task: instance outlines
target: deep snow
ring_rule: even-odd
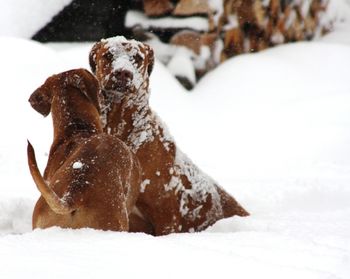
[[[147,235],[96,231],[86,229],[74,231],[55,228],[31,231],[31,213],[35,202],[39,195],[27,169],[26,156],[26,138],[31,139],[42,170],[45,165],[52,136],[51,119],[42,117],[32,109],[27,101],[30,94],[51,74],[77,67],[88,67],[87,57],[91,44],[54,44],[44,45],[22,39],[0,38],[2,65],[0,69],[2,96],[0,107],[1,136],[0,141],[0,278],[132,278],[137,276],[145,278],[257,278],[349,279],[350,275],[350,90],[349,74],[350,54],[350,22],[336,26],[335,32],[315,42],[285,45],[256,54],[239,56],[225,63],[202,79],[194,91],[188,94],[161,64],[157,63],[151,81],[151,104],[160,117],[165,121],[181,149],[197,164],[237,198],[252,214],[247,218],[232,218],[220,221],[205,232],[192,234],[177,234],[155,238]]]

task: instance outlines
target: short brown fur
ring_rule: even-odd
[[[120,231],[129,231],[129,218],[139,194],[140,176],[140,169],[138,161],[126,145],[115,137],[104,133],[100,121],[100,111],[98,98],[99,86],[95,76],[83,69],[78,69],[65,72],[51,77],[31,95],[29,101],[33,108],[45,116],[51,112],[53,121],[54,137],[43,178],[37,167],[33,148],[28,144],[28,163],[35,182],[42,195],[37,202],[33,214],[33,228],[45,228],[53,226],[59,226],[65,228],[79,228],[88,227],[96,229]]]
[[[235,201],[236,200],[210,178],[204,174],[178,149],[175,143],[168,134],[165,126],[149,106],[149,77],[153,67],[154,59],[153,50],[147,45],[139,42],[122,39],[111,38],[95,44],[90,53],[90,65],[100,84],[103,96],[102,103],[104,129],[108,134],[116,135],[134,151],[140,162],[142,170],[142,186],[137,205],[145,222],[153,226],[156,235],[162,235],[174,232],[200,231],[215,223],[217,220],[235,215],[242,216],[248,216],[247,211]],[[123,59],[128,56],[130,60],[122,63],[133,67],[134,71],[130,72],[126,69],[115,69],[113,62]]]

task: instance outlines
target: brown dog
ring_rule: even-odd
[[[53,226],[58,226],[66,228],[79,228],[88,227],[96,229],[123,231],[129,231],[129,216],[135,204],[139,193],[140,177],[140,167],[137,159],[125,144],[115,137],[103,133],[100,120],[98,95],[99,87],[97,79],[90,73],[82,68],[61,73],[48,78],[45,83],[32,94],[29,100],[33,108],[46,117],[51,111],[54,130],[54,136],[44,177],[39,173],[32,146],[28,143],[28,162],[33,179],[42,195],[36,204],[33,215],[33,228],[45,228]]]
[[[187,232],[203,230],[220,219],[234,215],[247,216],[248,214],[235,200],[209,177],[200,171],[176,146],[165,126],[149,107],[149,77],[151,73],[154,61],[153,51],[148,45],[132,40],[127,40],[123,37],[115,37],[96,43],[93,47],[90,54],[90,65],[98,80],[102,89],[103,98],[102,105],[102,117],[104,128],[109,134],[116,135],[129,146],[139,159],[142,170],[142,179],[141,192],[137,202],[137,206],[143,219],[154,227],[155,235],[161,235],[176,232]]]

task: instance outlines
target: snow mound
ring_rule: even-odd
[[[72,2],[72,0],[13,0],[9,1],[2,1],[0,4],[0,36],[9,36],[26,38],[30,38],[43,27],[50,22],[53,17],[61,11],[64,7]]]

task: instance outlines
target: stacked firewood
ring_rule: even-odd
[[[191,88],[203,75],[230,57],[240,54],[259,51],[283,43],[305,40],[309,40],[327,31],[327,27],[322,21],[322,16],[327,7],[327,0],[178,0],[174,1],[166,0],[143,0],[140,11],[129,11],[126,20],[126,26],[132,29],[136,38],[148,41],[155,49],[158,56],[183,83],[187,88]]]

